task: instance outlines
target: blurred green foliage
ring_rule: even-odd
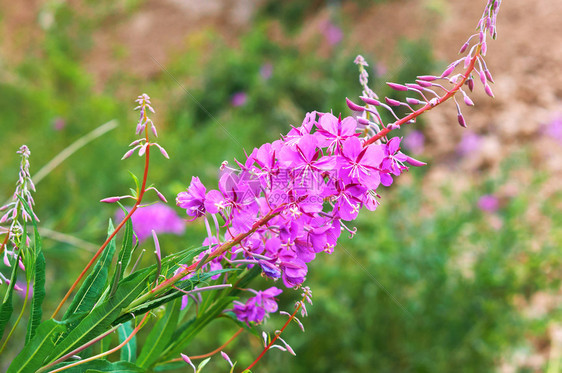
[[[538,238],[542,231],[525,216],[530,205],[537,202],[533,191],[542,188],[545,177],[536,177],[523,193],[504,201],[501,209],[493,214],[482,212],[476,207],[478,199],[483,193],[495,193],[500,186],[527,163],[525,156],[516,156],[505,163],[502,175],[461,195],[451,190],[442,189],[443,202],[437,207],[418,191],[419,180],[400,186],[383,198],[381,206],[376,212],[362,214],[357,221],[358,234],[352,239],[342,241],[334,254],[312,263],[307,282],[313,288],[314,304],[309,311],[312,316],[304,320],[306,333],[299,335],[287,333],[287,339],[298,354],[294,359],[287,359],[272,351],[266,364],[268,372],[453,372],[490,372],[495,370],[502,359],[510,361],[515,350],[531,352],[537,348],[529,343],[529,338],[543,335],[550,324],[561,317],[560,308],[530,315],[520,307],[539,291],[554,291],[560,286],[562,261],[560,257],[562,225],[555,223],[546,236]],[[562,192],[539,204],[543,221],[559,221],[559,212],[552,206],[562,203]],[[495,218],[501,225],[491,223]]]

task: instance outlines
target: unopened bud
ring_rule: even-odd
[[[365,102],[367,104],[375,106],[379,106],[382,104],[379,101],[372,98],[367,97],[363,96],[360,96],[361,100]]]
[[[418,167],[425,166],[427,163],[417,160],[408,156],[406,156],[406,162],[415,167]]]
[[[474,87],[474,81],[472,77],[470,77],[465,83],[468,87],[471,92],[473,91]]]
[[[452,64],[441,74],[441,78],[443,78],[448,76],[452,73],[456,66],[456,64]],[[417,81],[418,83],[419,85],[419,81]]]
[[[422,87],[427,88],[427,87],[431,87],[432,85],[433,84],[423,80],[416,80],[416,83]]]
[[[464,101],[467,106],[474,106],[474,102],[470,99],[470,97],[463,92],[463,97]]]
[[[361,112],[365,110],[365,108],[354,103],[346,97],[346,101],[347,105],[350,109],[354,111],[358,111]]]
[[[385,100],[388,105],[393,106],[400,106],[402,103],[399,101],[386,97],[385,96]]]
[[[487,84],[486,83],[484,89],[486,93],[486,94],[493,98],[494,96],[494,95],[489,85]]]
[[[459,113],[457,116],[458,121],[461,126],[465,128],[467,127],[465,120],[462,114]]]
[[[391,88],[398,91],[406,91],[409,89],[405,86],[400,84],[388,82],[386,84]]]
[[[433,81],[439,79],[435,76],[429,75],[423,75],[416,77],[420,80],[427,81]]]

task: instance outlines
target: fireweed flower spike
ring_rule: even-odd
[[[134,109],[140,111],[140,117],[136,127],[136,134],[141,135],[141,137],[130,144],[131,149],[124,155],[122,159],[128,158],[137,150],[140,157],[145,156],[145,164],[143,176],[140,185],[135,177],[137,187],[131,195],[104,198],[100,201],[107,203],[114,203],[122,199],[131,198],[136,202],[114,231],[101,246],[88,263],[65,295],[55,310],[51,317],[54,318],[58,313],[70,295],[88,271],[110,242],[132,216],[141,204],[145,193],[149,189],[154,191],[160,200],[166,201],[163,195],[153,186],[147,187],[147,180],[150,161],[150,150],[151,146],[156,146],[160,151],[164,157],[169,158],[167,152],[158,144],[150,141],[150,135],[157,136],[157,131],[155,125],[149,117],[148,112],[154,113],[155,112],[151,105],[150,98],[147,94],[142,94],[134,101],[139,105]]]
[[[17,153],[21,155],[21,160],[18,180],[16,183],[16,188],[12,198],[12,201],[1,207],[0,211],[4,212],[0,220],[0,230],[0,234],[5,234],[4,238],[0,243],[0,252],[3,256],[3,261],[5,265],[10,267],[15,264],[16,259],[18,255],[17,250],[24,244],[29,244],[29,238],[23,236],[24,233],[22,221],[27,223],[33,219],[27,212],[20,198],[25,201],[35,220],[40,221],[32,210],[35,203],[31,193],[36,191],[30,175],[30,164],[29,160],[30,154],[30,150],[26,145],[22,145]],[[23,262],[17,263],[24,271]],[[9,281],[2,276],[8,284]]]
[[[487,35],[495,39],[497,35],[496,22],[501,0],[488,0],[487,4],[477,27],[477,32],[469,37],[467,41],[461,48],[459,54],[466,54],[453,62],[439,75],[420,75],[414,84],[410,83],[402,84],[389,82],[388,84],[393,90],[411,92],[414,97],[409,97],[406,102],[402,102],[388,98],[384,100],[388,105],[384,104],[374,96],[366,89],[367,79],[364,67],[366,63],[362,57],[358,56],[355,62],[359,66],[360,76],[360,81],[363,87],[363,95],[361,99],[367,104],[359,109],[355,103],[348,101],[348,106],[358,114],[358,122],[365,126],[368,139],[365,143],[366,146],[375,143],[386,137],[388,133],[404,124],[413,123],[418,116],[452,98],[456,101],[456,97],[460,92],[466,105],[470,106],[475,105],[466,92],[462,89],[465,84],[472,93],[476,78],[482,83],[484,90],[489,96],[494,97],[490,84],[493,83],[493,78],[486,65],[484,58],[487,52]],[[395,122],[385,126],[378,112],[378,108],[385,109],[396,118]],[[410,113],[399,119],[391,107],[404,106],[410,108]],[[457,102],[457,121],[463,127],[468,126]],[[453,74],[458,68],[462,68],[464,72]]]
[[[218,189],[209,191],[195,176],[186,192],[179,193],[175,202],[194,218],[218,215],[226,222],[224,232],[218,233],[217,244],[206,252],[212,260],[228,259],[233,266],[240,258],[257,261],[266,277],[281,279],[287,288],[300,287],[305,280],[308,270],[307,264],[322,252],[332,253],[343,228],[354,235],[356,229],[348,228],[344,221],[353,221],[362,207],[374,211],[380,202],[377,190],[381,185],[388,186],[410,166],[424,166],[423,162],[414,159],[401,152],[400,138],[387,139],[388,133],[406,123],[413,123],[418,116],[442,103],[460,93],[468,106],[473,103],[461,87],[474,79],[472,74],[487,75],[484,61],[486,34],[496,35],[495,22],[500,0],[489,0],[480,23],[477,35],[470,38],[468,47],[462,48],[467,54],[454,62],[440,75],[421,75],[414,84],[387,83],[391,88],[419,96],[403,102],[388,98],[381,100],[368,87],[367,62],[359,55],[354,62],[359,66],[364,106],[360,106],[347,99],[348,106],[357,116],[338,119],[330,113],[308,113],[300,127],[295,127],[283,138],[255,149],[242,161],[236,161],[237,168],[223,167]],[[388,111],[397,119],[394,123],[384,124],[378,112],[379,107]],[[237,304],[238,315],[241,320],[249,321],[247,305]],[[392,109],[398,106],[405,106],[412,111],[400,119]],[[464,126],[465,122],[457,103],[459,122]],[[194,269],[188,266],[177,277],[188,273]],[[453,74],[457,67],[464,67],[464,73]]]

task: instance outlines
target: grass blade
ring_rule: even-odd
[[[179,318],[179,314],[181,306],[181,303],[177,299],[166,311],[162,318],[159,320],[151,331],[146,340],[151,342],[145,344],[141,352],[137,361],[138,366],[145,368],[149,367],[159,359],[160,355],[169,343],[175,330]]]

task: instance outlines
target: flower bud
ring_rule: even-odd
[[[439,79],[435,76],[429,75],[423,75],[416,77],[420,80],[427,81],[433,81]]]
[[[400,84],[388,82],[386,84],[391,88],[398,91],[406,91],[409,89],[405,86]]]
[[[489,85],[487,84],[486,83],[484,89],[486,93],[486,94],[493,98],[494,96],[494,95]]]
[[[361,95],[361,100],[365,102],[367,104],[375,106],[379,106],[382,104],[379,101],[368,97],[362,96]]]
[[[400,106],[402,103],[400,101],[392,99],[391,98],[385,97],[385,100],[388,105],[393,106]]]
[[[433,84],[426,81],[420,80],[416,80],[416,83],[422,87],[425,88],[433,86],[431,85]]]
[[[467,127],[465,120],[462,114],[459,113],[457,116],[458,121],[461,126],[465,128]]]
[[[354,103],[346,97],[346,101],[347,105],[350,109],[354,111],[358,111],[361,112],[365,110],[365,108]]]

